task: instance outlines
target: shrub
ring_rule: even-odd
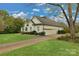
[[[79,37],[77,35],[73,41],[70,36],[62,36],[56,39],[61,40],[72,42],[79,43]]]
[[[43,35],[44,37],[45,33],[46,32],[41,32],[37,34],[39,35]]]
[[[30,34],[39,35],[45,35],[45,32],[43,32],[37,33],[36,31],[32,31],[31,33],[30,31]]]
[[[35,31],[33,31],[29,34],[33,34],[37,35],[37,32]]]
[[[76,37],[74,41],[75,43],[79,43],[79,37]]]
[[[57,39],[60,40],[69,41],[71,39],[70,36],[62,36]]]
[[[31,31],[33,32],[20,32],[23,34],[32,34],[37,35],[37,32],[35,31]]]
[[[57,34],[64,34],[67,33],[63,30],[58,30]]]
[[[4,34],[4,32],[2,31],[0,31],[0,34]]]

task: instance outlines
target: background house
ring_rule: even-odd
[[[29,32],[36,31],[37,33],[44,32],[45,32],[45,35],[57,34],[58,29],[59,30],[60,30],[64,29],[56,22],[46,17],[43,17],[35,16],[30,20],[32,21],[28,21],[30,22],[24,24],[24,27],[21,28],[21,32]]]

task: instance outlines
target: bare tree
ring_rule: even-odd
[[[52,5],[60,7],[65,17],[68,24],[69,30],[70,30],[70,34],[72,39],[75,39],[75,24],[76,20],[79,10],[79,4],[77,4],[76,11],[74,18],[73,20],[72,13],[72,4],[70,3],[68,3],[68,17],[63,7],[61,6],[63,5],[50,3],[47,4]]]

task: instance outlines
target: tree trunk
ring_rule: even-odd
[[[68,11],[69,15],[68,13],[69,17],[69,24],[70,22],[69,26],[70,34],[73,41],[75,38],[75,27],[73,26],[75,26],[72,16],[72,4],[70,3],[68,3]]]
[[[72,22],[70,22],[70,26],[69,26],[71,39],[74,40],[75,38],[75,24]]]

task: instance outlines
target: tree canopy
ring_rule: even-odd
[[[24,20],[20,18],[15,18],[11,16],[10,16],[8,12],[4,10],[0,10],[0,32],[3,33],[13,33],[20,32],[20,30],[24,23]]]

